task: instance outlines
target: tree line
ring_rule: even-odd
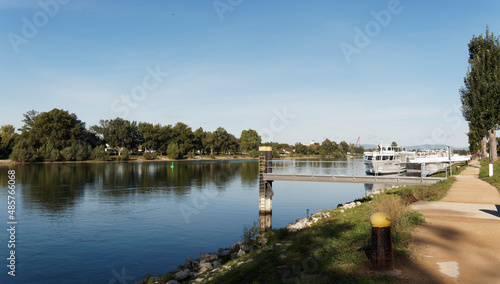
[[[468,60],[469,66],[464,79],[464,86],[459,90],[462,104],[462,113],[469,125],[469,130],[468,135],[470,151],[474,153],[480,151],[481,157],[486,157],[489,143],[489,155],[492,162],[497,161],[497,150],[498,140],[496,137],[496,131],[500,126],[500,48],[499,37],[490,32],[487,26],[485,35],[474,36],[468,44],[469,56]]]
[[[20,162],[49,161],[66,161],[109,160],[111,155],[115,155],[119,159],[128,160],[131,154],[142,154],[145,159],[154,159],[159,155],[177,159],[187,156],[192,158],[198,155],[204,155],[214,157],[218,155],[244,155],[257,158],[259,145],[273,146],[273,155],[279,158],[280,152],[292,155],[319,155],[324,157],[343,158],[350,152],[360,154],[365,150],[361,147],[355,147],[343,141],[338,144],[327,139],[320,144],[304,145],[298,142],[294,145],[272,142],[263,143],[260,135],[253,129],[243,130],[238,138],[221,127],[212,132],[199,128],[194,131],[186,124],[179,122],[173,126],[132,121],[119,118],[107,120],[100,120],[99,124],[88,128],[74,113],[56,108],[47,112],[40,112],[32,110],[24,114],[23,125],[17,132],[13,125],[4,125],[0,127],[0,156]]]

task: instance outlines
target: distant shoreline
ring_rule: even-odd
[[[0,159],[0,165],[12,165],[35,164],[82,164],[86,163],[91,164],[98,163],[96,164],[105,163],[123,163],[146,162],[178,162],[215,161],[231,161],[254,160],[258,160],[258,158],[254,158],[246,156],[234,158],[230,156],[223,156],[212,158],[203,156],[197,156],[197,158],[190,158],[174,159],[163,157],[158,157],[152,160],[148,160],[141,158],[133,158],[129,160],[125,160],[123,161],[119,160],[103,161],[94,160],[80,161],[50,161],[28,162],[19,162],[13,161],[9,159]],[[352,158],[358,158],[363,157],[362,155],[356,156],[347,156],[346,158],[342,158],[324,157],[312,155],[313,156],[303,156],[299,157],[295,156],[286,156],[278,158],[272,158],[278,160],[289,160],[293,159],[297,160],[304,159],[331,159],[340,160]]]

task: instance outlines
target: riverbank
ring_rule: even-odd
[[[240,242],[228,248],[221,248],[216,253],[205,254],[201,253],[199,259],[187,258],[185,263],[164,275],[158,276],[146,275],[140,283],[295,283],[299,282],[310,283],[330,283],[334,281],[356,283],[384,283],[404,280],[404,276],[380,274],[372,271],[369,259],[371,229],[369,223],[370,214],[385,210],[393,219],[392,233],[395,264],[409,259],[411,234],[412,227],[424,222],[419,213],[408,209],[409,200],[434,200],[444,196],[454,181],[453,177],[439,183],[428,186],[403,186],[390,188],[378,194],[370,194],[353,202],[339,206],[338,208],[316,213],[310,217],[300,220],[283,228],[271,231],[247,242]]]

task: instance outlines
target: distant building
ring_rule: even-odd
[[[310,140],[310,144],[308,145],[314,145],[316,143],[315,140]]]
[[[283,148],[279,150],[279,154],[282,156],[284,156],[292,153],[292,150],[289,148]]]

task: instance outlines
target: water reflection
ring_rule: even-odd
[[[23,189],[21,193],[24,203],[28,207],[35,207],[52,211],[66,210],[75,206],[85,195],[88,189],[92,189],[92,194],[103,196],[119,197],[134,194],[146,194],[152,192],[173,194],[177,196],[182,196],[190,193],[193,188],[202,188],[210,185],[221,191],[229,189],[228,184],[241,178],[241,184],[249,186],[256,186],[258,178],[258,163],[253,161],[233,161],[229,162],[208,161],[204,162],[174,162],[174,169],[170,168],[172,162],[107,163],[43,164],[4,166],[0,172],[0,186],[7,186],[7,169],[16,169],[16,182],[21,185]]]

